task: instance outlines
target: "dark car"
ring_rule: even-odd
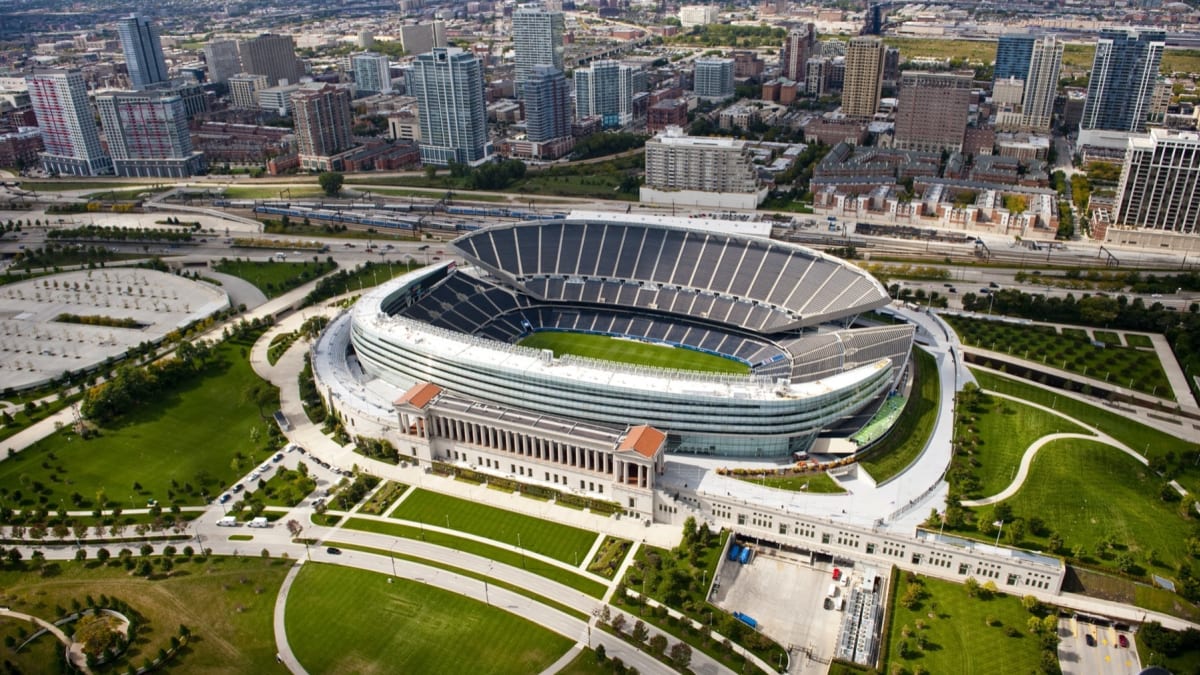
[[[1096,646],[1096,640],[1094,636],[1089,633],[1085,635],[1085,641],[1088,647],[1092,647]]]
[[[1118,634],[1118,643],[1121,648],[1129,648],[1129,641],[1126,635],[1122,634]]]
[[[326,550],[327,554],[334,555],[340,555],[341,553],[340,549],[333,547],[328,547]]]

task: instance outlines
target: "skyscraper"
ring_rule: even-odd
[[[135,14],[119,21],[117,26],[119,37],[126,62],[132,88],[138,90],[168,80],[168,73],[157,28],[147,20]]]
[[[88,101],[88,96],[83,77],[79,70],[45,69],[36,71],[26,79],[33,108],[40,129],[45,150],[40,156],[43,169],[49,173],[82,176],[98,175],[112,172],[112,160],[102,150],[97,126]]]
[[[333,157],[353,146],[351,131],[352,118],[350,93],[347,89],[328,84],[312,82],[302,86],[291,97],[301,168],[311,170],[337,170],[341,168]]]
[[[1196,234],[1200,223],[1200,134],[1193,132],[1177,132],[1151,128],[1148,138],[1136,137],[1129,139],[1125,160],[1118,187],[1115,222],[1117,226],[1143,228],[1183,234]]]
[[[237,41],[226,39],[210,41],[203,49],[208,69],[208,81],[218,84],[227,82],[233,76],[242,72],[241,60],[239,54]]]
[[[422,163],[447,166],[450,162],[476,164],[488,158],[493,150],[487,138],[486,112],[483,95],[483,78],[481,65],[475,56],[458,48],[438,48],[418,56],[406,70],[405,78],[408,94],[417,98],[421,136],[420,150]]]
[[[412,24],[400,26],[400,38],[404,50],[410,54],[422,54],[431,51],[436,48],[447,46],[444,21],[436,20],[430,23]]]
[[[350,58],[358,92],[371,94],[386,93],[391,93],[392,89],[389,59],[387,55],[370,52],[354,55]]]
[[[1098,40],[1080,130],[1104,130],[1128,132],[1144,132],[1152,96],[1165,44],[1165,33],[1161,31],[1103,30]]]
[[[814,24],[808,23],[790,31],[786,38],[783,50],[782,63],[782,77],[797,82],[803,82],[806,78],[806,69],[808,59],[818,55],[817,33]]]
[[[286,80],[288,84],[298,83],[304,74],[304,67],[295,54],[294,40],[289,36],[274,35],[268,33],[239,43],[239,52],[243,68],[246,73],[267,76],[269,86],[275,86]]]
[[[703,58],[695,60],[694,81],[694,91],[698,98],[705,100],[719,101],[732,97],[734,93],[733,60],[725,58]]]
[[[539,143],[570,136],[572,118],[569,86],[563,73],[549,66],[534,66],[526,81],[525,94],[526,136],[528,140]]]
[[[205,167],[204,154],[193,150],[184,103],[181,97],[169,91],[148,91],[140,92],[110,91],[98,95],[96,100],[116,175],[132,177],[169,177],[180,178],[204,172]]]
[[[592,63],[588,68],[578,69],[574,72],[574,81],[576,93],[576,113],[579,118],[594,116],[600,117],[604,127],[618,127],[629,123],[632,119],[632,99],[634,91],[633,76],[633,69],[614,60],[600,60]]]
[[[1025,80],[1029,71],[1033,45],[1037,38],[1028,34],[1011,34],[1000,36],[997,46],[997,50],[994,68],[994,80],[1001,80],[1012,78]]]
[[[842,111],[847,117],[872,118],[877,111],[882,90],[882,83],[886,46],[880,38],[872,36],[861,36],[850,39],[847,49],[845,60],[845,72],[842,97]]]
[[[1048,35],[1035,41],[1031,50],[1029,68],[1025,83],[1022,105],[1022,125],[1030,129],[1048,129],[1051,125],[1064,47],[1056,36]]]
[[[541,65],[550,66],[560,71],[563,71],[563,45],[564,17],[561,12],[550,12],[539,6],[521,6],[513,13],[512,26],[516,62],[514,79],[519,93],[522,91],[523,81],[528,78],[534,67]]]
[[[909,72],[902,73],[895,127],[895,147],[899,149],[926,152],[961,152],[968,119],[972,77],[947,73]]]

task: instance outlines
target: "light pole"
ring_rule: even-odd
[[[522,568],[525,569],[525,559],[524,554],[523,547],[521,543],[521,536],[518,531],[517,536],[518,547],[521,557]]]
[[[447,529],[451,529],[449,516],[450,515],[446,514],[446,525]]]
[[[389,557],[391,562],[392,572],[393,577],[397,576],[395,564],[394,550],[396,546],[400,543],[400,539],[396,539],[393,544],[389,549]]]

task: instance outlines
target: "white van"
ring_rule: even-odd
[[[278,260],[285,260],[287,256],[286,255],[285,253],[281,252],[277,252],[274,254],[274,258]]]
[[[268,528],[272,526],[266,517],[255,517],[248,523],[248,527],[255,528]]]
[[[225,527],[236,527],[238,523],[236,518],[232,516],[226,516],[219,519],[216,526]]]

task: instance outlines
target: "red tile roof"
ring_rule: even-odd
[[[424,409],[443,392],[442,388],[434,384],[427,382],[420,382],[413,386],[394,402],[394,406],[408,405],[418,409]]]
[[[619,447],[619,451],[634,451],[648,458],[653,458],[662,447],[666,439],[666,434],[649,425],[640,425],[631,428]]]

